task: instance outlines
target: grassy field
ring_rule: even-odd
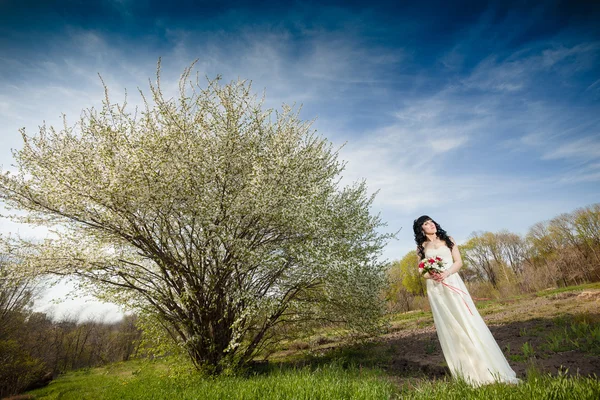
[[[597,379],[562,375],[553,377],[533,372],[529,373],[525,381],[519,385],[508,385],[496,384],[474,389],[465,383],[446,379],[431,381],[420,379],[409,380],[400,385],[396,384],[381,371],[354,367],[344,367],[334,364],[317,368],[285,369],[270,370],[267,374],[248,377],[228,377],[208,378],[189,373],[170,374],[168,364],[164,362],[156,363],[133,361],[99,368],[70,373],[52,383],[47,387],[29,393],[30,398],[75,400],[92,399],[395,399],[596,399],[600,398],[600,384]]]
[[[247,377],[223,377],[211,378],[199,376],[190,371],[173,373],[166,362],[146,362],[134,361],[68,374],[54,382],[49,387],[29,393],[37,399],[181,399],[363,399],[389,399],[396,391],[394,384],[383,376],[380,371],[356,368],[344,368],[334,365],[312,368],[308,367],[297,369],[280,368]]]
[[[431,314],[427,312],[413,312],[394,316],[388,332],[368,343],[349,345],[339,341],[333,333],[324,331],[295,342],[287,343],[268,365],[243,377],[202,377],[176,360],[144,361],[139,360],[72,372],[59,378],[46,387],[27,393],[25,398],[38,399],[396,399],[600,399],[600,384],[596,376],[600,367],[600,284],[542,292],[513,299],[478,303],[478,307],[513,367],[523,382],[518,385],[497,384],[474,388],[462,382],[450,379],[433,328]]]

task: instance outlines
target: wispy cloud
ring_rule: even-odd
[[[191,2],[182,9],[160,1],[140,3],[124,1],[95,8],[100,16],[114,15],[116,23],[99,17],[80,18],[79,6],[65,14],[76,20],[58,28],[52,17],[40,16],[31,23],[46,22],[39,31],[15,25],[2,26],[23,43],[0,39],[0,119],[0,133],[4,146],[0,151],[0,165],[10,165],[10,147],[20,147],[19,127],[26,126],[31,133],[43,121],[60,126],[60,114],[65,112],[72,123],[83,108],[100,105],[104,91],[96,73],[101,73],[113,100],[120,102],[127,87],[130,106],[140,105],[137,87],[147,92],[148,78],[155,79],[157,57],[162,57],[162,84],[167,97],[176,94],[178,76],[194,59],[199,76],[250,79],[257,94],[266,91],[266,107],[280,108],[282,103],[303,105],[301,118],[316,119],[314,127],[337,145],[348,142],[339,155],[348,162],[344,177],[345,184],[364,178],[372,191],[379,190],[375,206],[393,230],[410,223],[417,213],[435,212],[451,225],[456,238],[466,238],[472,230],[504,228],[522,231],[530,224],[595,200],[600,196],[596,183],[600,180],[599,82],[600,48],[596,28],[566,5],[507,7],[502,3],[479,7],[472,13],[451,7],[434,16],[425,5],[408,6],[374,3],[372,7],[337,5],[318,7],[299,1],[288,7],[241,4],[236,9],[223,5],[207,7]],[[391,244],[386,253],[392,258],[413,247],[411,234],[404,229],[399,242]],[[2,230],[14,230],[14,226],[2,225]],[[583,21],[583,27],[574,26],[576,21]],[[23,8],[18,16],[30,13]],[[568,13],[557,17],[556,10]]]
[[[544,154],[543,159],[578,159],[582,161],[593,160],[600,160],[600,132],[596,132],[594,136],[589,136],[562,144],[556,148],[549,150]]]
[[[539,44],[535,47],[520,49],[514,53],[504,57],[494,54],[490,55],[480,62],[469,76],[461,82],[467,87],[485,91],[514,92],[530,87],[541,72],[551,72],[558,73],[562,80],[576,73],[592,69],[597,63],[600,53],[600,41],[582,44],[578,44],[571,47],[560,46],[556,47],[549,43],[544,46]],[[552,82],[561,84],[562,82]]]

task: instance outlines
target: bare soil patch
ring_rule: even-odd
[[[581,292],[564,292],[545,296],[531,295],[506,301],[489,301],[478,303],[478,308],[507,359],[519,377],[524,377],[527,370],[533,367],[541,372],[556,375],[561,371],[571,375],[600,376],[600,344],[590,332],[600,333],[600,289]],[[338,360],[358,365],[382,368],[395,380],[402,381],[408,378],[436,379],[449,375],[430,313],[418,312],[410,314],[404,314],[392,322],[392,327],[389,332],[366,343],[350,346],[335,342],[313,347],[306,351],[309,355],[302,363],[324,362]]]

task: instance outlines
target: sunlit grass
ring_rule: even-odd
[[[536,293],[537,296],[548,296],[560,293],[567,292],[584,290],[595,289],[600,289],[600,282],[591,283],[579,285],[543,290]]]
[[[495,384],[474,388],[464,382],[449,379],[434,380],[417,371],[398,377],[385,372],[386,365],[392,362],[398,350],[390,346],[366,342],[356,344],[346,343],[338,332],[324,327],[296,342],[290,341],[284,345],[292,350],[275,362],[270,362],[260,373],[256,370],[243,376],[205,377],[185,366],[185,362],[164,361],[133,361],[73,372],[62,376],[47,387],[28,393],[40,399],[291,399],[544,399],[600,399],[600,384],[596,377],[567,376],[566,372],[553,377],[530,371],[520,385]],[[510,322],[539,316],[552,321],[552,325],[521,327],[515,335],[532,339],[520,345],[511,355],[510,345],[505,347],[510,361],[526,362],[545,357],[553,353],[576,350],[591,354],[600,354],[600,315],[588,309],[583,312],[556,314],[554,304],[567,304],[570,298],[548,301],[546,296],[569,291],[578,291],[600,288],[600,283],[530,293],[527,302],[522,304],[492,300],[477,302],[478,309],[493,319],[496,312],[504,313],[503,320]],[[391,331],[417,329],[433,325],[431,311],[415,311],[390,316]],[[433,342],[425,342],[424,353],[429,354],[436,350]],[[518,312],[525,304],[532,309],[526,316]]]
[[[163,363],[134,361],[112,365],[108,368],[98,368],[70,373],[60,378],[47,387],[28,393],[38,399],[229,399],[414,399],[463,399],[467,400],[516,399],[600,399],[600,383],[596,377],[570,377],[564,372],[557,376],[543,375],[533,370],[528,372],[527,377],[519,385],[493,384],[475,388],[462,381],[447,378],[442,380],[411,379],[397,386],[380,371],[353,366],[343,367],[338,362],[314,368],[274,368],[264,373],[244,377],[236,376],[206,377],[185,369],[178,372]]]
[[[129,362],[111,370],[103,368],[69,373],[44,388],[29,393],[39,399],[212,399],[390,399],[396,390],[393,384],[378,371],[354,367],[343,368],[336,364],[326,365],[316,368],[284,369],[273,369],[267,373],[248,377],[234,376],[207,377],[190,371],[172,374],[159,363]]]
[[[600,381],[594,377],[569,377],[564,372],[555,377],[540,374],[533,371],[518,385],[506,384],[491,384],[475,388],[462,381],[448,379],[437,381],[421,381],[414,383],[405,383],[401,388],[396,398],[415,400],[432,400],[436,399],[453,400],[484,400],[501,399],[505,400],[540,399],[549,399],[560,400],[565,399],[591,400],[600,398]]]
[[[593,317],[584,314],[573,320],[569,320],[564,318],[556,318],[555,321],[559,328],[548,333],[546,337],[546,341],[544,348],[553,352],[561,352],[573,350],[578,350],[593,354],[600,354],[600,322],[596,321]]]

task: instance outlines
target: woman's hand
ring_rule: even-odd
[[[438,282],[441,282],[449,276],[451,275],[451,272],[449,270],[445,270],[444,272],[438,273],[433,274],[433,279]]]

